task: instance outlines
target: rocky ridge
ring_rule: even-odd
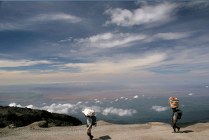
[[[0,106],[0,128],[6,127],[7,126],[11,128],[15,127],[19,127],[26,126],[35,122],[40,122],[41,120],[40,126],[42,127],[61,126],[77,126],[82,124],[82,122],[78,119],[74,117],[68,115],[55,113],[51,113],[47,111],[43,110],[34,109],[26,108],[13,107],[5,106]]]

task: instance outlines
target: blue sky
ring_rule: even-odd
[[[208,84],[209,74],[209,27],[209,2],[205,1],[165,1],[160,1],[67,1],[21,1],[17,2],[7,1],[0,2],[0,85],[50,84],[57,83],[84,85],[97,85],[101,86],[112,85],[125,85],[130,88],[134,88],[140,85],[171,85],[176,84],[180,85],[189,84]]]

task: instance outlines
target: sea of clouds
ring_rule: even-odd
[[[105,98],[103,99],[96,99],[89,101],[80,101],[73,103],[53,103],[49,104],[45,103],[37,105],[31,105],[33,104],[27,105],[23,105],[14,102],[9,104],[10,107],[16,107],[27,108],[43,110],[54,113],[58,113],[65,114],[78,117],[78,118],[83,119],[82,111],[86,108],[90,108],[94,110],[95,111],[97,116],[99,116],[100,119],[104,120],[106,119],[110,121],[120,122],[121,121],[126,122],[126,120],[131,118],[134,121],[140,118],[141,114],[143,117],[143,113],[146,113],[146,111],[154,113],[155,112],[164,112],[170,109],[166,106],[160,105],[150,105],[146,105],[146,101],[145,100],[144,95],[134,95],[136,96],[128,97],[121,97],[114,99],[109,100]],[[146,106],[142,106],[142,101],[144,101]],[[152,116],[151,114],[147,116]]]
[[[14,103],[10,103],[9,106],[12,107],[18,107],[36,109],[45,110],[49,112],[65,114],[75,114],[79,112],[80,112],[86,108],[90,108],[94,110],[95,110],[96,113],[99,113],[105,116],[109,115],[124,116],[131,116],[137,113],[137,110],[132,108],[120,108],[112,106],[107,106],[105,107],[100,105],[104,104],[104,102],[97,99],[94,99],[94,104],[89,106],[89,102],[88,101],[82,102],[80,101],[74,104],[68,103],[61,104],[59,103],[53,103],[49,105],[45,105],[47,104],[43,102],[42,107],[38,107],[34,105],[28,105],[24,106],[20,104]],[[139,97],[140,96],[136,95],[131,98],[123,97],[118,98],[108,102],[107,104],[111,105],[111,103],[116,102],[117,102],[120,100],[126,101],[129,100],[135,100],[139,98]],[[160,112],[168,110],[168,107],[158,106],[159,105],[154,105],[150,108],[153,110],[157,112]],[[142,96],[143,98],[143,95]]]

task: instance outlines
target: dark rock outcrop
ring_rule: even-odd
[[[67,115],[55,113],[51,113],[44,110],[31,109],[27,108],[12,107],[4,106],[0,106],[0,128],[12,125],[16,127],[20,127],[25,126],[38,121],[45,121],[47,122],[47,126],[74,126],[81,125],[82,123],[81,121],[74,117]]]

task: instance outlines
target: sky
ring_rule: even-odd
[[[46,110],[52,112],[71,114],[84,118],[81,110],[87,107],[93,108],[102,119],[116,121],[127,122],[127,118],[131,116],[133,122],[140,122],[144,119],[150,121],[171,120],[166,116],[169,112],[168,101],[168,97],[174,94],[179,97],[186,118],[190,120],[195,119],[205,119],[204,116],[208,116],[208,100],[209,72],[209,1],[203,0],[143,0],[133,1],[127,0],[105,1],[79,1],[23,1],[0,1],[0,105],[5,105],[23,107]],[[199,113],[191,113],[196,107]],[[157,113],[162,116],[156,116]]]
[[[205,87],[209,82],[209,27],[209,2],[192,0],[184,1],[175,1],[153,0],[143,1],[0,1],[0,86],[11,85],[62,84],[80,86],[108,87],[108,89],[125,87],[128,88],[136,88],[142,85],[170,85],[201,84]]]

